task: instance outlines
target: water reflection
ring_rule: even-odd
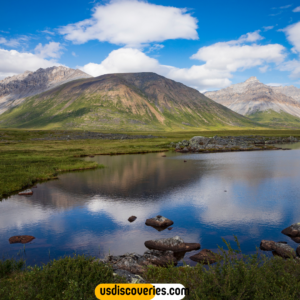
[[[299,150],[290,151],[269,151],[202,154],[167,154],[166,159],[160,154],[105,156],[92,158],[107,168],[60,175],[58,180],[39,184],[32,197],[14,196],[0,202],[0,247],[2,255],[15,255],[23,246],[18,244],[10,245],[7,240],[10,236],[24,234],[36,236],[35,240],[26,246],[26,256],[29,263],[37,263],[66,254],[83,253],[99,256],[109,253],[120,254],[127,252],[141,253],[146,250],[144,240],[180,235],[186,242],[200,242],[202,248],[217,249],[217,245],[222,245],[221,236],[232,240],[233,234],[237,235],[244,251],[251,254],[262,239],[287,240],[291,246],[296,244],[280,233],[282,229],[299,220],[300,175]],[[174,220],[173,230],[158,231],[145,225],[145,220],[159,214]],[[130,224],[127,219],[132,215],[137,216],[137,220]],[[189,256],[196,252],[186,254],[187,262]]]

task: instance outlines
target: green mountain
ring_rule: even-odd
[[[205,129],[232,128],[245,127],[249,128],[260,127],[257,123],[213,101],[192,88],[153,73],[128,73],[126,74],[113,74],[105,75],[95,78],[82,79],[73,81],[54,88],[45,92],[28,98],[19,105],[8,110],[0,116],[0,127],[7,128],[72,129],[115,130],[194,130],[198,128]]]
[[[284,111],[281,111],[277,112],[273,110],[269,109],[270,110],[258,111],[247,116],[253,121],[275,128],[295,128],[299,129],[300,125],[300,118]]]

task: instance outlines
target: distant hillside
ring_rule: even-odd
[[[34,72],[26,71],[25,73],[6,78],[0,81],[0,114],[8,109],[16,106],[20,104],[26,97],[35,95],[55,87],[64,83],[78,79],[85,78],[90,78],[93,77],[77,69],[76,70],[68,68],[63,66],[53,67],[45,69],[41,68]]]
[[[23,103],[0,115],[0,127],[35,128],[59,128],[127,130],[176,130],[201,128],[205,129],[247,127],[257,127],[261,126],[248,119],[213,101],[197,91],[182,84],[168,79],[153,73],[130,73],[126,74],[111,74],[83,80],[70,82],[35,96],[27,98]]]
[[[242,83],[235,84],[221,90],[205,93],[206,96],[238,113],[248,117],[251,119],[273,127],[287,127],[289,128],[300,127],[300,90],[292,86],[290,87],[273,87],[262,84],[256,77],[252,77]]]

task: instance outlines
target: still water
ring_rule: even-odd
[[[146,249],[143,241],[179,235],[186,242],[199,242],[202,249],[207,248],[216,251],[218,246],[225,246],[222,241],[223,237],[233,245],[233,234],[238,237],[243,252],[249,254],[255,252],[262,239],[269,239],[277,241],[286,241],[295,248],[297,244],[282,234],[281,230],[295,222],[300,222],[300,143],[288,146],[294,150],[289,151],[268,151],[198,154],[188,154],[166,153],[167,158],[162,157],[163,153],[136,155],[102,156],[86,158],[107,166],[103,169],[91,170],[63,174],[56,180],[39,184],[33,195],[29,197],[15,195],[0,201],[0,257],[22,256],[27,259],[27,264],[39,264],[60,256],[84,253],[103,258],[108,253],[116,255],[132,252],[143,253]],[[160,214],[174,221],[173,229],[159,232],[155,229],[145,225],[145,220]],[[32,235],[37,238],[28,244],[9,244],[8,238],[15,235]],[[187,263],[193,264],[188,257],[198,251],[187,253],[184,259]],[[137,220],[131,224],[126,220],[132,215],[137,216]]]

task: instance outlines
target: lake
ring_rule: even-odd
[[[2,258],[24,257],[29,265],[45,263],[51,259],[76,253],[102,257],[109,253],[116,255],[132,252],[143,253],[146,249],[143,243],[147,240],[169,237],[179,235],[186,242],[199,242],[202,249],[207,248],[216,251],[220,245],[225,247],[222,237],[234,245],[233,235],[237,236],[244,254],[254,254],[262,239],[286,241],[296,249],[297,244],[281,233],[282,229],[300,220],[300,143],[280,146],[294,148],[289,151],[261,151],[200,154],[156,153],[134,155],[100,156],[85,159],[105,165],[105,169],[100,169],[61,174],[58,180],[38,184],[32,197],[15,195],[0,201],[0,254]],[[158,215],[162,215],[174,221],[173,229],[160,231],[145,225],[145,220]],[[8,238],[15,235],[32,235],[37,238],[28,244],[9,244]],[[199,251],[186,253],[184,260],[188,263],[193,264],[188,258]],[[132,215],[137,216],[137,220],[130,224],[127,219]]]

